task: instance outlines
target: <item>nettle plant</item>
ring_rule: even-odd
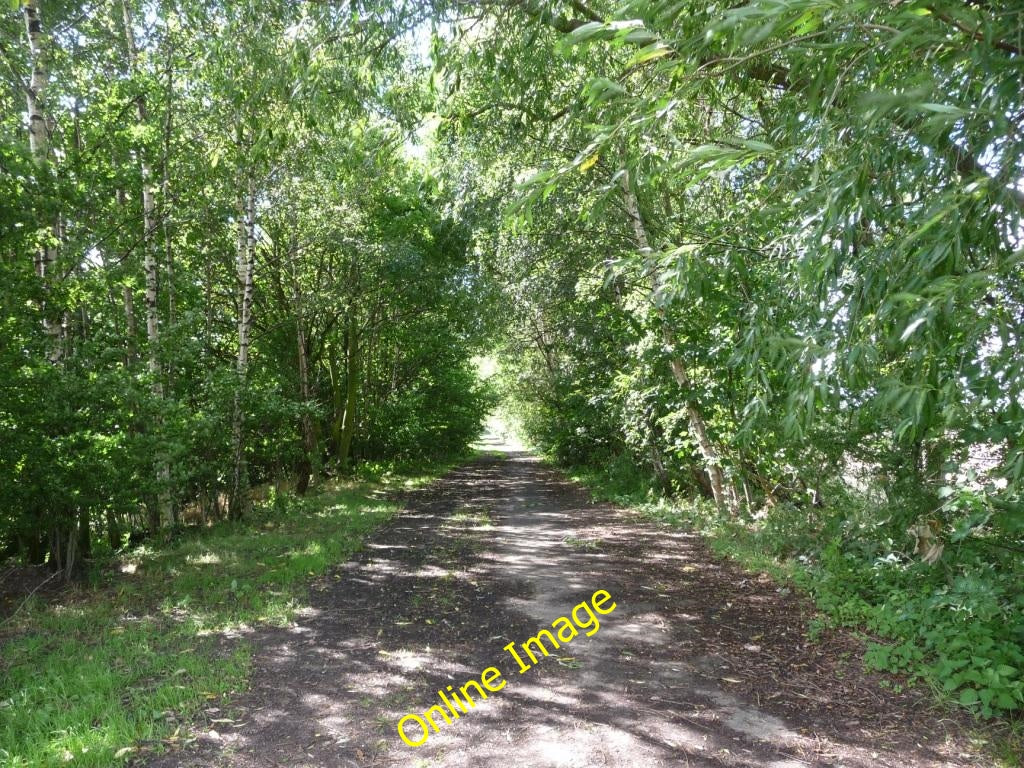
[[[811,587],[825,611],[843,624],[861,624],[891,642],[870,642],[864,661],[869,668],[895,673],[931,683],[985,717],[1016,711],[1024,707],[1024,596],[1019,587],[1021,576],[1020,551],[1008,542],[1007,531],[1001,529],[1015,519],[1013,509],[982,491],[944,487],[938,493],[945,499],[939,512],[943,521],[935,525],[934,540],[944,542],[933,562],[894,554],[876,560],[873,565],[843,549],[838,539],[823,552],[820,568],[828,577],[814,579]]]

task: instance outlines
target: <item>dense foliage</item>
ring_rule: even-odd
[[[438,0],[416,3],[196,3],[189,0],[101,0],[95,4],[22,0],[0,20],[0,488],[0,548],[70,574],[93,544],[183,521],[244,516],[252,484],[290,478],[301,492],[325,472],[348,471],[359,461],[396,461],[457,451],[475,435],[491,398],[472,370],[471,356],[497,342],[506,397],[533,441],[559,458],[671,497],[692,499],[690,523],[793,562],[830,616],[894,640],[871,651],[869,663],[933,680],[984,714],[1024,709],[1024,395],[1022,225],[1024,206],[1024,10],[1013,2],[758,0],[733,5],[671,0]]]
[[[1024,480],[1021,324],[1024,314],[1021,257],[1024,157],[1022,10],[1014,3],[760,1],[737,5],[641,0],[634,2],[487,3],[450,7],[452,28],[436,66],[448,89],[440,140],[476,182],[479,199],[498,199],[513,179],[520,193],[505,209],[512,217],[490,227],[496,260],[516,309],[504,349],[505,385],[531,439],[565,462],[601,467],[622,482],[641,481],[662,492],[711,499],[700,519],[726,536],[754,535],[778,558],[798,558],[829,615],[897,640],[871,652],[871,664],[921,673],[985,713],[1024,708],[1024,566]]]
[[[50,564],[70,577],[97,540],[119,548],[127,536],[177,523],[243,516],[255,483],[294,481],[301,493],[319,474],[346,470],[360,460],[404,461],[457,453],[477,434],[489,401],[469,362],[489,333],[484,290],[467,229],[446,213],[446,199],[409,147],[417,112],[428,97],[422,67],[404,36],[407,14],[387,2],[360,15],[323,5],[274,2],[216,4],[111,0],[87,5],[26,0],[0,17],[5,72],[0,97],[0,324],[0,552]]]

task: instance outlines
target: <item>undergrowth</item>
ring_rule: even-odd
[[[1009,765],[1024,756],[1020,722],[1024,701],[1024,565],[1020,554],[1009,550],[995,551],[977,531],[951,542],[935,565],[912,555],[913,543],[904,532],[884,523],[891,517],[885,510],[832,488],[833,504],[827,508],[781,504],[760,514],[728,518],[706,500],[665,499],[635,470],[614,463],[606,468],[572,467],[572,477],[590,488],[596,497],[636,509],[650,520],[701,532],[717,554],[734,559],[748,569],[764,572],[811,595],[820,611],[810,628],[812,635],[828,626],[843,626],[864,632],[867,646],[863,664],[872,669],[905,676],[902,684],[927,684],[949,702],[966,708],[984,718],[1005,718],[1010,727],[1001,729],[1001,745]]]
[[[226,641],[224,632],[241,638],[253,624],[286,624],[303,604],[309,581],[350,556],[364,537],[394,514],[396,506],[383,497],[387,486],[422,484],[449,464],[418,469],[416,476],[396,476],[390,467],[366,468],[362,481],[332,486],[304,499],[273,495],[240,523],[221,522],[213,527],[180,531],[169,541],[150,543],[109,557],[93,571],[92,585],[54,601],[32,600],[0,629],[0,761],[2,768],[49,766],[112,766],[147,751],[160,750],[186,738],[189,720],[245,685],[251,649],[244,640]]]

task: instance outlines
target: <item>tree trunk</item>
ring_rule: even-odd
[[[26,91],[26,109],[29,120],[28,136],[30,152],[37,165],[41,175],[48,175],[49,127],[46,120],[45,99],[48,74],[42,24],[39,12],[39,0],[23,0],[22,8],[30,54],[31,72],[29,85]],[[56,248],[51,242],[44,242],[33,256],[35,272],[42,285],[44,299],[40,305],[43,330],[47,340],[47,358],[53,365],[60,365],[64,357],[65,336],[68,323],[67,314],[63,313],[63,320],[51,320],[52,308],[45,299],[49,282],[54,276],[52,267],[56,259]],[[68,509],[51,510],[49,518],[40,514],[40,530],[48,530],[51,567],[56,571],[62,571],[64,580],[69,582],[77,571],[75,558],[78,530],[75,519]],[[62,224],[59,212],[51,228],[53,243],[60,244],[62,237]]]
[[[239,346],[236,366],[237,382],[234,398],[232,426],[232,438],[234,453],[231,496],[229,503],[229,517],[234,520],[240,519],[245,513],[248,501],[248,478],[245,457],[244,432],[244,397],[246,388],[250,338],[251,314],[254,287],[253,282],[255,247],[255,204],[254,181],[250,178],[246,196],[240,201],[237,249],[237,269],[240,303],[238,328]]]
[[[107,508],[105,515],[107,538],[109,546],[115,550],[119,548],[121,544],[121,528],[116,515],[113,509]]]
[[[44,105],[48,76],[42,24],[39,12],[39,0],[24,0],[22,7],[30,53],[31,71],[29,86],[26,90],[26,103],[29,122],[28,135],[30,152],[42,173],[48,174],[49,131]],[[50,319],[50,310],[44,299],[41,308],[43,330],[47,338],[47,357],[53,364],[59,363],[63,356],[63,336],[61,323]],[[43,285],[43,292],[45,297],[48,282],[51,278],[52,266],[56,259],[55,248],[49,243],[43,243],[33,256],[36,275]],[[53,236],[59,241],[59,221],[53,224]]]
[[[204,268],[204,326],[203,349],[203,359],[209,361],[212,357],[212,349],[214,305],[213,299],[214,273],[213,261],[206,258]]]
[[[327,359],[331,383],[332,395],[332,414],[330,426],[330,440],[333,453],[336,457],[340,456],[342,428],[345,408],[345,398],[342,388],[341,373],[338,366],[338,351],[336,345],[333,341],[327,355]]]
[[[88,507],[82,507],[79,512],[78,525],[78,550],[82,559],[87,559],[91,557],[91,515]]]
[[[162,165],[161,208],[161,219],[164,247],[166,277],[167,317],[168,326],[174,328],[176,311],[174,285],[174,257],[171,228],[170,208],[171,204],[170,183],[170,162],[174,87],[171,54],[172,49],[168,48],[167,61],[166,116],[165,120]],[[163,479],[169,495],[169,504],[172,522],[176,525],[181,523],[180,502],[176,495],[170,493],[171,480],[169,462],[165,461],[160,468],[165,471]],[[173,384],[172,377],[173,368],[169,366],[162,373],[166,378],[169,385]]]
[[[168,312],[167,321],[169,326],[174,327],[176,314],[174,280],[174,257],[171,228],[170,165],[174,92],[174,85],[172,59],[172,48],[168,46],[166,69],[167,82],[165,95],[166,103],[166,115],[164,123],[161,200],[161,218],[165,249],[166,288]]]
[[[29,88],[26,90],[29,125],[29,144],[32,157],[43,161],[47,157],[49,142],[48,130],[42,105],[47,81],[47,71],[43,59],[42,42],[43,38],[41,20],[39,16],[39,0],[24,0],[22,7],[31,56],[31,72]]]
[[[301,427],[303,446],[303,457],[300,463],[297,481],[297,491],[301,496],[305,493],[311,482],[315,482],[315,467],[317,463],[317,442],[312,415],[304,409],[301,420]],[[308,352],[306,335],[300,318],[297,322],[297,342],[299,361],[299,373],[300,399],[304,408],[308,408],[311,402],[311,397],[308,366]]]
[[[347,471],[350,463],[350,456],[356,421],[360,362],[359,356],[360,352],[355,309],[353,305],[349,311],[348,326],[346,336],[346,401],[338,454],[338,459],[342,471]]]
[[[672,494],[672,484],[664,459],[661,446],[664,436],[663,431],[652,410],[648,417],[648,448],[651,463],[658,486],[663,493]]]
[[[155,399],[159,401],[163,399],[162,371],[159,359],[159,343],[158,270],[155,235],[157,227],[155,198],[151,167],[148,160],[146,147],[139,146],[137,152],[141,171],[143,212],[143,226],[142,243],[144,258],[145,296],[147,343],[147,366],[151,381],[151,391]],[[162,522],[170,518],[170,466],[165,456],[159,455],[156,460],[157,494],[156,508],[150,512],[150,525],[154,534]],[[122,12],[129,74],[136,77],[138,54],[128,0],[122,0]],[[141,91],[135,100],[138,125],[143,128],[147,121],[147,110],[145,98]]]
[[[676,352],[676,340],[664,308],[656,301],[657,281],[657,272],[650,256],[651,248],[636,196],[632,188],[628,172],[623,172],[621,181],[626,212],[631,222],[637,246],[645,256],[645,266],[650,282],[651,298],[659,319],[662,341],[670,357],[670,365],[674,380],[686,393],[684,402],[690,432],[698,446],[716,505],[734,514],[738,511],[739,504],[736,492],[725,476],[718,447],[709,438],[703,414],[690,394],[691,380],[685,365]]]
[[[32,565],[40,565],[44,564],[47,553],[47,535],[44,530],[37,529],[19,536],[19,547],[25,554],[25,558],[28,563]]]
[[[127,285],[123,285],[123,302],[126,324],[126,368],[131,368],[137,357],[136,340],[137,328],[134,310],[134,298],[132,289]]]
[[[303,446],[303,457],[298,468],[296,490],[300,495],[304,495],[311,482],[315,482],[315,478],[318,461],[317,438],[312,414],[308,411],[312,398],[309,372],[308,345],[303,309],[302,298],[295,269],[294,260],[297,256],[295,243],[293,241],[292,268],[293,302],[296,318],[296,329],[300,399],[304,409],[301,420],[301,427]]]

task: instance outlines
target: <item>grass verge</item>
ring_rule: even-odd
[[[256,508],[244,522],[184,531],[169,542],[143,545],[103,564],[94,575],[91,587],[62,595],[58,601],[31,601],[12,621],[0,626],[0,767],[75,766],[109,766],[189,740],[187,724],[200,713],[224,705],[229,695],[245,687],[251,655],[244,631],[255,624],[287,624],[303,604],[309,582],[356,551],[365,537],[394,514],[398,506],[385,498],[388,490],[425,484],[450,466],[450,461],[400,476],[384,472],[377,478],[327,487],[304,499],[279,496]]]

